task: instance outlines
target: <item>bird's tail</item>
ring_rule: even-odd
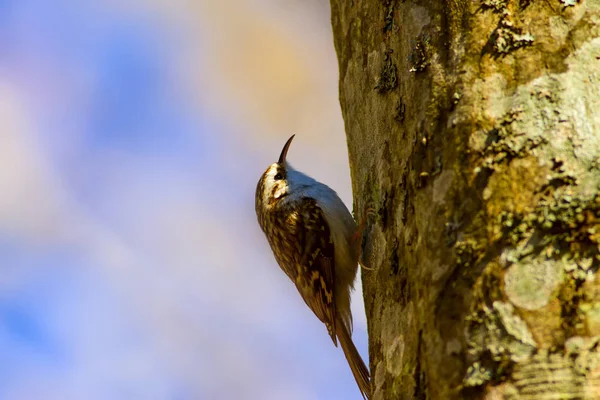
[[[371,395],[370,376],[369,371],[354,344],[346,324],[345,324],[338,320],[336,327],[336,333],[350,368],[362,394],[364,399],[369,400],[371,399]]]

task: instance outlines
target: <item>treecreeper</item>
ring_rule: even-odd
[[[294,284],[306,304],[326,327],[335,346],[339,342],[363,397],[371,400],[370,373],[351,339],[352,329],[352,317],[350,305],[350,295],[357,272],[360,253],[361,232],[348,209],[334,190],[292,167],[287,161],[287,154],[294,135],[285,143],[278,161],[270,165],[258,181],[255,196],[255,208],[259,224],[267,239],[278,264]]]

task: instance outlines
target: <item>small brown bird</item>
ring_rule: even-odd
[[[349,211],[341,200],[331,188],[292,168],[285,159],[294,135],[285,144],[278,161],[269,166],[258,182],[255,197],[255,209],[259,223],[267,238],[278,264],[295,285],[306,304],[325,325],[335,345],[339,341],[363,397],[371,399],[370,376],[366,366],[351,339],[352,323],[350,296],[358,266],[359,253],[356,249],[357,226]]]

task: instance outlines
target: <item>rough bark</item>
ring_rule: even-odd
[[[600,0],[433,0],[424,2],[395,0],[331,0],[333,30],[340,71],[340,100],[347,134],[356,213],[360,215],[369,207],[375,210],[364,239],[364,258],[372,269],[362,271],[370,340],[369,349],[375,399],[585,399],[600,398],[600,254]]]

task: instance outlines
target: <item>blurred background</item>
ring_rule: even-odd
[[[0,0],[0,400],[76,399],[295,399],[361,399],[341,350],[333,346],[324,326],[314,317],[276,263],[254,217],[254,189],[260,174],[277,158],[284,143],[293,132],[297,135],[288,157],[293,166],[332,186],[351,208],[351,190],[343,123],[338,102],[337,63],[332,41],[328,1],[324,0],[53,0]],[[367,343],[360,289],[354,295],[355,342],[365,356]]]

